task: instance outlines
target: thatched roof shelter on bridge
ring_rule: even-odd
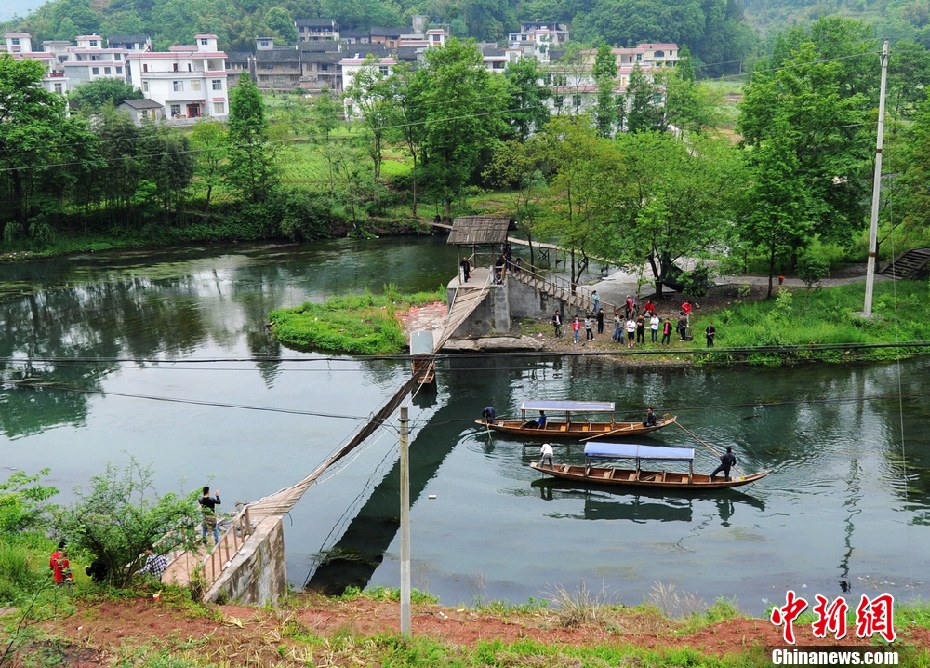
[[[452,228],[447,239],[447,244],[461,246],[501,246],[507,242],[507,234],[511,220],[507,217],[473,216],[463,216],[456,218],[453,222]]]

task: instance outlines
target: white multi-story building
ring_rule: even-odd
[[[124,48],[114,48],[104,47],[104,40],[99,34],[78,36],[75,38],[76,46],[67,47],[67,59],[61,63],[65,76],[69,81],[71,88],[75,88],[83,83],[94,81],[101,78],[115,78],[125,82],[128,75],[126,57],[128,51]]]
[[[227,53],[218,50],[217,36],[212,34],[196,34],[194,46],[173,46],[166,52],[129,53],[130,74],[133,85],[140,89],[146,98],[160,103],[165,106],[167,122],[172,123],[185,123],[206,116],[225,121],[229,112],[228,88],[226,66]]]
[[[42,62],[45,66],[46,72],[43,81],[43,87],[50,92],[62,94],[67,94],[69,90],[69,83],[60,67],[55,53],[43,51],[33,51],[31,34],[10,32],[4,34],[4,44],[0,53],[7,53],[17,60],[34,60]]]
[[[348,92],[352,89],[356,77],[362,68],[369,66],[376,68],[380,76],[385,77],[390,76],[394,67],[398,61],[394,58],[367,58],[355,57],[341,59],[338,63],[341,69],[343,90]],[[357,117],[361,115],[361,111],[352,99],[346,95],[343,100],[345,118]]]
[[[524,22],[521,26],[521,32],[509,33],[509,42],[511,47],[520,49],[524,57],[533,58],[541,62],[549,62],[552,48],[562,48],[569,39],[569,32],[564,24],[550,23]]]

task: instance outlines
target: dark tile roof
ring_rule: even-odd
[[[369,37],[369,31],[365,30],[340,30],[340,38],[358,38]]]
[[[418,61],[418,56],[417,52],[420,47],[404,46],[399,46],[396,50],[398,59],[406,61]]]
[[[390,55],[389,51],[384,45],[374,44],[355,44],[348,45],[343,53],[343,57],[348,58],[364,58],[368,55],[372,55],[378,58],[385,58]]]
[[[400,27],[388,27],[372,26],[370,29],[370,35],[374,36],[397,37],[406,33],[411,32],[411,28],[406,26]]]
[[[493,46],[482,46],[481,49],[483,56],[488,57],[499,57],[505,55],[506,52],[504,48]]]
[[[117,106],[125,105],[135,110],[158,109],[164,108],[163,105],[153,100],[147,99],[135,99],[131,100],[125,100]]]
[[[463,216],[455,219],[447,240],[447,244],[454,245],[485,245],[502,244],[506,242],[510,219],[505,217]]]
[[[251,52],[245,52],[231,51],[227,53],[227,62],[247,62],[251,55]]]
[[[108,36],[107,40],[108,44],[126,44],[145,43],[149,38],[149,36],[145,34],[113,34]]]
[[[331,28],[335,25],[337,25],[334,19],[299,19],[295,21],[297,27],[305,26],[303,27],[310,27]]]
[[[304,63],[338,63],[341,59],[346,57],[346,54],[337,52],[307,52],[301,53],[300,60]]]
[[[339,42],[331,40],[319,40],[321,41],[301,42],[298,45],[298,49],[302,52],[335,52],[339,50]]]
[[[255,57],[257,62],[299,62],[301,56],[295,47],[281,47],[280,48],[262,49],[255,51]]]

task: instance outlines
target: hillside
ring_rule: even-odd
[[[335,18],[342,29],[365,29],[375,26],[409,26],[411,14],[426,14],[432,22],[448,25],[453,34],[489,42],[506,40],[509,32],[518,30],[520,19],[567,22],[571,25],[573,40],[596,44],[634,45],[641,42],[674,42],[688,46],[699,60],[711,64],[742,59],[757,45],[752,30],[743,18],[740,3],[733,0],[586,0],[578,3],[565,0],[511,0],[495,3],[472,0],[450,3],[433,0],[281,0],[275,3],[263,0],[52,0],[24,19],[6,22],[2,28],[32,33],[36,44],[49,39],[69,40],[80,34],[149,33],[159,50],[173,44],[188,44],[196,32],[218,33],[221,47],[228,51],[252,50],[256,36],[273,36],[279,44],[294,43],[294,19]],[[708,71],[718,73],[722,68],[715,66]]]

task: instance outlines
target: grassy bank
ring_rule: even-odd
[[[715,351],[696,359],[708,364],[749,363],[757,365],[777,365],[814,361],[836,363],[864,360],[880,361],[930,353],[930,346],[896,347],[896,344],[912,344],[928,341],[927,324],[930,320],[930,286],[927,281],[902,281],[881,281],[874,288],[872,319],[860,316],[864,302],[865,284],[856,284],[817,289],[780,289],[775,299],[753,302],[735,303],[715,313],[704,313],[692,318],[693,346],[706,346],[704,330],[711,321],[717,331],[715,347],[742,350],[746,352]]]
[[[401,295],[391,286],[387,286],[383,295],[368,294],[333,298],[321,304],[309,302],[295,308],[272,311],[269,315],[273,334],[277,340],[290,347],[301,350],[317,350],[364,355],[392,354],[403,353],[407,348],[406,338],[396,315],[416,305],[445,300],[445,290],[440,288],[435,291]]]

